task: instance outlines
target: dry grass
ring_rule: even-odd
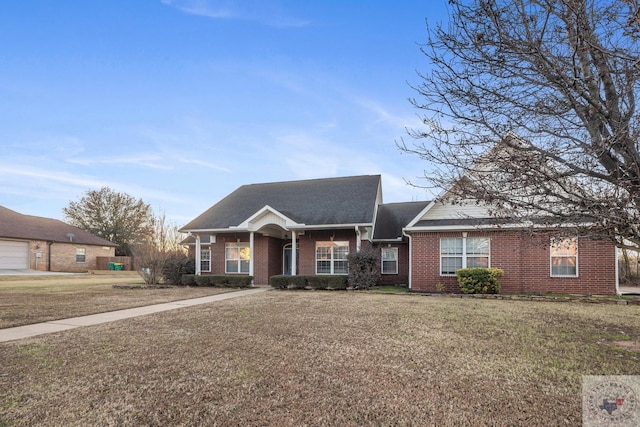
[[[272,292],[49,335],[0,345],[0,426],[111,426],[197,426],[409,425],[432,426],[535,426],[580,425],[581,375],[613,374],[640,374],[639,354],[604,344],[614,341],[637,341],[640,337],[640,307],[624,306],[458,299],[434,297],[337,292]]]
[[[130,274],[92,275],[51,276],[0,277],[0,328],[5,328],[102,312],[205,296],[228,291],[224,289],[201,288],[127,289],[114,289],[113,284],[144,284],[142,278],[136,273]]]

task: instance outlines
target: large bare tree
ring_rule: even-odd
[[[108,187],[103,187],[99,190],[89,190],[77,201],[71,201],[63,211],[69,223],[119,245],[116,249],[116,255],[131,256],[131,245],[137,241],[144,240],[152,232],[154,221],[152,208],[141,199],[137,199],[125,193],[119,193]]]
[[[419,96],[410,101],[420,110],[425,127],[408,131],[413,140],[399,142],[402,149],[419,155],[430,163],[426,176],[435,187],[448,188],[463,175],[475,178],[453,187],[453,197],[480,199],[493,207],[492,213],[534,223],[541,221],[572,226],[577,234],[614,239],[619,244],[640,245],[640,187],[639,116],[636,108],[640,71],[640,9],[637,0],[449,0],[449,23],[427,28],[429,40],[421,47],[432,68],[420,74],[421,80],[415,87]]]

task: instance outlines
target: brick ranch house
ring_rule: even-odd
[[[0,269],[29,269],[42,271],[63,272],[83,272],[96,269],[96,257],[114,257],[116,244],[58,220],[41,217],[25,215],[0,206]]]
[[[486,210],[474,203],[450,204],[441,201],[396,203],[384,204],[382,199],[381,176],[361,176],[256,184],[242,186],[184,226],[181,231],[188,233],[189,252],[196,260],[196,274],[241,274],[253,276],[255,284],[267,284],[271,276],[280,274],[303,275],[344,275],[348,269],[346,254],[366,244],[380,249],[381,284],[408,284],[410,291],[433,292],[443,288],[448,292],[459,292],[455,270],[464,267],[494,267],[503,269],[502,293],[561,293],[609,295],[618,293],[616,248],[611,242],[571,237],[560,239],[542,234],[529,235],[518,224],[494,226]]]

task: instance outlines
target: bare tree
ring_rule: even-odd
[[[640,72],[640,8],[637,0],[450,0],[450,24],[428,27],[428,42],[421,48],[432,68],[430,72],[420,74],[420,84],[415,87],[419,97],[410,101],[422,112],[424,128],[409,130],[412,142],[400,141],[400,148],[420,156],[431,164],[427,178],[434,187],[448,188],[462,176],[475,178],[453,188],[452,197],[477,199],[493,207],[492,214],[535,223],[544,218],[544,223],[570,225],[580,235],[612,239],[620,246],[640,246],[640,187],[639,118],[636,106]]]
[[[132,252],[135,258],[136,268],[147,284],[155,284],[159,283],[164,274],[165,265],[170,257],[179,253],[184,253],[184,249],[181,244],[184,235],[178,231],[178,226],[174,223],[168,220],[165,212],[161,212],[159,215],[153,216],[150,222],[149,232],[142,238],[136,241],[132,246]]]
[[[151,207],[140,199],[137,200],[133,197],[125,193],[118,193],[108,187],[103,187],[99,190],[90,190],[77,202],[71,201],[63,211],[69,223],[119,245],[116,249],[116,255],[131,256],[130,245],[140,239],[144,239],[149,233],[153,218]]]

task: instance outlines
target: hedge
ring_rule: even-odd
[[[501,278],[503,277],[505,271],[495,268],[463,268],[456,271],[459,285],[463,293],[470,294],[495,294],[500,293]]]
[[[219,275],[187,275],[182,275],[182,285],[192,285],[207,287],[248,287],[252,284],[253,277],[251,276]]]
[[[270,285],[275,288],[282,289],[304,289],[308,288],[317,289],[347,289],[347,276],[303,276],[278,275],[270,277]]]

